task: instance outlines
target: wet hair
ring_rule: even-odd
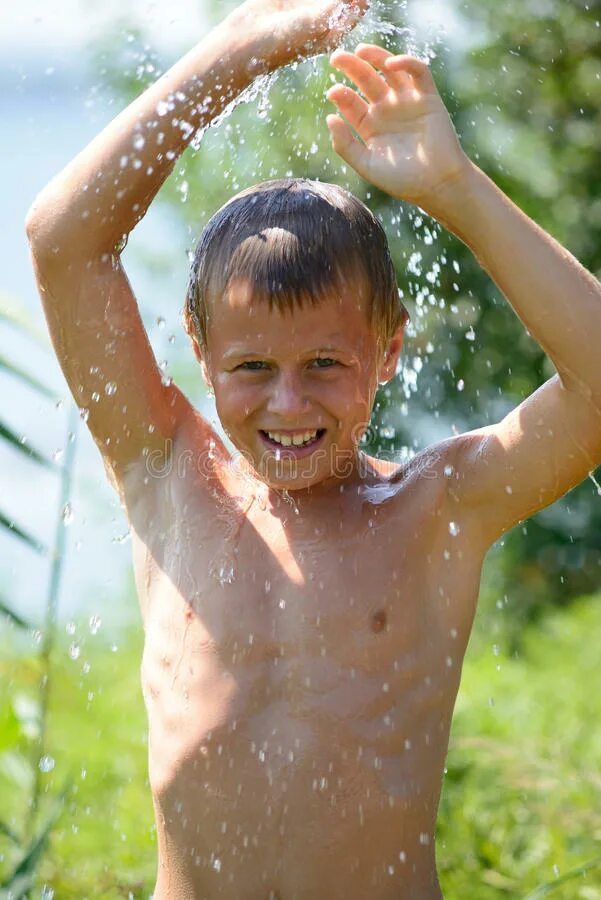
[[[184,327],[190,336],[195,335],[201,348],[206,349],[210,306],[223,297],[234,279],[248,280],[252,286],[252,300],[264,301],[281,312],[302,308],[306,303],[316,307],[328,294],[357,297],[362,287],[367,300],[369,320],[384,346],[399,325],[408,321],[408,314],[401,302],[386,235],[379,221],[361,201],[339,186],[303,179],[282,179],[265,182],[242,191],[225,204],[210,220],[200,236],[192,262],[183,316]]]

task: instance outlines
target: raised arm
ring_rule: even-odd
[[[77,406],[87,410],[87,422],[112,479],[120,488],[129,472],[138,487],[147,453],[169,453],[170,440],[193,409],[175,385],[164,385],[119,255],[123,240],[144,216],[149,205],[198,129],[206,126],[260,74],[271,71],[303,55],[319,52],[334,45],[355,23],[366,2],[338,4],[332,0],[250,0],[235,11],[115,119],[37,196],[25,220],[35,273],[53,345]]]
[[[477,513],[478,533],[488,544],[514,524],[557,499],[601,463],[601,367],[598,360],[601,343],[601,285],[573,256],[524,214],[464,155],[427,65],[409,56],[394,57],[378,46],[360,45],[354,54],[337,51],[331,61],[355,81],[366,99],[342,85],[331,88],[329,95],[359,136],[337,115],[328,118],[335,149],[364,177],[394,196],[418,204],[464,241],[500,288],[523,323],[552,360],[558,373],[498,424],[468,433],[444,445],[453,458],[456,476],[452,482],[459,509]]]

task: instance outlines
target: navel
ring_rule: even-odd
[[[387,624],[387,618],[385,610],[382,609],[377,611],[372,615],[371,620],[371,628],[374,633],[379,633],[384,630]]]

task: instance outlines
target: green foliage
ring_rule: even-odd
[[[141,654],[141,633],[131,634],[125,645],[118,637],[102,640],[81,623],[73,637],[57,639],[53,659],[53,679],[47,714],[45,755],[49,761],[42,775],[42,796],[53,796],[67,778],[73,785],[62,807],[60,821],[50,836],[50,848],[37,876],[37,884],[50,883],[57,897],[108,897],[127,896],[129,890],[138,897],[144,884],[150,892],[155,868],[154,828],[151,802],[146,775],[146,723],[139,682],[139,662]],[[40,672],[40,659],[32,654],[30,641],[7,632],[2,643],[0,659],[0,774],[1,815],[13,838],[0,830],[0,856],[5,851],[11,861],[15,855],[15,832],[19,831],[20,812],[31,793],[31,771],[23,762],[35,754],[39,735],[39,707],[36,693]],[[4,870],[0,863],[0,884]]]
[[[555,896],[564,900],[601,897],[601,868],[598,861],[601,847],[601,785],[598,776],[601,753],[601,733],[590,724],[599,721],[601,705],[600,693],[589,688],[600,680],[596,642],[590,639],[601,625],[601,608],[598,597],[551,615],[525,631],[519,656],[503,645],[486,640],[486,614],[478,616],[473,650],[468,653],[454,719],[439,821],[439,861],[445,896],[451,898],[525,896],[549,882]]]

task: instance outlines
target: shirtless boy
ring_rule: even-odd
[[[334,48],[363,10],[363,3],[344,6],[340,17],[332,0],[248,0],[118,117],[36,198],[26,223],[38,284],[56,353],[77,405],[90,411],[87,421],[130,522],[136,579],[146,638],[141,677],[149,721],[149,768],[157,822],[159,861],[155,899],[307,900],[440,899],[435,863],[434,831],[450,724],[486,550],[505,530],[563,495],[601,461],[601,289],[576,260],[523,214],[463,153],[426,64],[370,45],[333,53],[332,62],[358,89],[337,85],[327,93],[341,114],[327,117],[335,151],[363,177],[397,199],[416,203],[467,243],[557,368],[557,374],[498,424],[450,438],[397,468],[360,454],[357,443],[369,419],[377,385],[395,376],[405,325],[382,232],[366,209],[341,189],[302,181],[263,186],[227,205],[204,233],[192,271],[185,321],[222,422],[242,460],[233,465],[222,442],[174,384],[163,384],[119,256],[122,240],[140,220],[197,127],[205,125],[261,71],[273,70],[305,54]]]

